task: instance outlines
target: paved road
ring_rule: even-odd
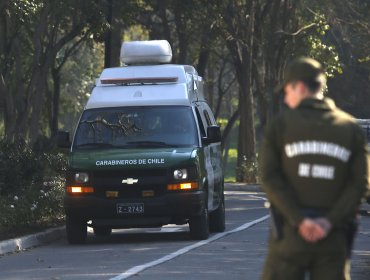
[[[184,279],[221,280],[258,279],[266,252],[266,244],[268,228],[267,212],[264,206],[264,197],[261,193],[226,191],[227,225],[225,233],[213,234],[208,241],[197,242],[190,240],[187,226],[170,226],[159,229],[116,230],[110,238],[96,238],[91,234],[86,245],[71,246],[63,239],[48,245],[32,249],[25,252],[0,257],[0,279],[75,279],[79,280],[92,279],[148,279],[155,280]],[[364,217],[354,253],[352,280],[370,280],[370,217]]]

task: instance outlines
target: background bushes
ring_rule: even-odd
[[[37,149],[32,148],[23,142],[15,144],[0,139],[0,233],[5,233],[13,230],[30,227],[47,226],[62,220],[64,215],[62,201],[63,196],[64,176],[66,168],[66,159],[65,155],[55,152],[37,152]]]

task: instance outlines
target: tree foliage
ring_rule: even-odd
[[[63,188],[64,184],[64,174],[66,167],[66,161],[63,156],[56,154],[47,154],[41,151],[36,151],[23,142],[11,143],[0,139],[0,209],[1,213],[0,220],[0,235],[15,228],[19,228],[53,223],[59,220],[63,217],[62,197],[64,192]]]
[[[335,98],[341,106],[362,117],[368,117],[369,96],[370,6],[369,1],[353,0],[229,0],[225,1],[217,0],[132,0],[128,1],[110,0],[83,1],[79,0],[47,1],[43,0],[0,0],[0,135],[13,142],[26,140],[32,144],[39,142],[41,138],[52,144],[58,128],[73,129],[73,125],[84,104],[95,79],[103,67],[120,65],[119,54],[121,40],[154,39],[167,39],[173,47],[173,63],[195,65],[200,75],[204,77],[207,87],[206,95],[217,117],[222,118],[223,144],[226,160],[228,148],[235,143],[230,137],[234,127],[238,128],[238,180],[244,180],[251,177],[244,173],[255,159],[261,129],[280,108],[278,100],[272,91],[282,77],[282,71],[287,62],[294,57],[302,55],[315,57],[325,65],[330,78],[328,95]]]
[[[96,6],[88,4],[84,1],[24,1],[7,1],[2,3],[0,12],[2,21],[0,32],[1,47],[0,80],[0,94],[2,107],[4,111],[3,115],[5,127],[5,135],[9,140],[28,139],[33,143],[41,135],[46,133],[42,124],[42,115],[47,102],[48,84],[51,69],[57,71],[64,63],[58,64],[62,52],[69,54],[74,48],[75,40],[84,40],[92,30],[96,31],[95,26],[101,23],[99,10]],[[48,103],[55,102],[54,98],[50,98]],[[66,50],[66,46],[71,49]]]

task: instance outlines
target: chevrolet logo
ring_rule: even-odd
[[[123,179],[122,182],[122,184],[131,184],[129,185],[134,184],[138,182],[138,179],[130,178],[126,178],[128,179]]]

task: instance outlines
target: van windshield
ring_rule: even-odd
[[[191,107],[181,106],[158,106],[152,107],[147,106],[143,107],[131,107],[109,108],[103,108],[87,110],[83,113],[77,129],[74,141],[73,149],[96,149],[119,148],[142,148],[179,147],[186,147],[197,146],[198,142],[198,134],[193,113]]]

